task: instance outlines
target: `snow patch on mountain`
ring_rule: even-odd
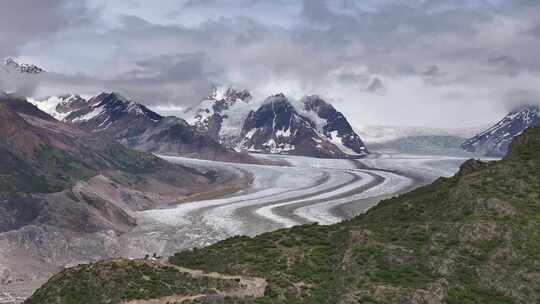
[[[229,87],[220,86],[215,88],[210,96],[202,100],[197,106],[186,111],[182,117],[191,124],[195,126],[199,131],[205,133],[228,147],[234,147],[242,129],[242,124],[251,110],[256,109],[257,105],[251,103],[252,97],[249,91],[245,90],[240,90]]]
[[[342,113],[337,111],[331,104],[323,100],[320,96],[313,95],[303,97],[300,101],[301,103],[300,111],[301,115],[308,117],[314,124],[320,134],[327,138],[343,152],[348,155],[353,156],[361,156],[366,155],[368,151],[360,137],[354,130]]]
[[[28,101],[33,104],[41,110],[47,113],[58,120],[61,121],[71,113],[70,104],[77,102],[85,102],[87,100],[78,95],[62,95],[60,96],[52,96],[41,99],[37,99],[27,98]]]
[[[511,142],[514,137],[519,135],[526,129],[540,123],[540,105],[531,105],[511,112],[501,120],[490,128],[467,140],[462,144],[462,148],[467,151],[476,153],[487,156],[499,157],[503,157],[507,152]]]

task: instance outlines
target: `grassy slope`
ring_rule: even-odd
[[[396,198],[384,201],[364,215],[347,222],[325,227],[309,225],[267,233],[254,238],[235,237],[206,248],[179,253],[169,259],[171,263],[187,267],[232,274],[262,276],[268,279],[265,297],[256,299],[225,299],[212,301],[227,303],[490,303],[538,303],[540,298],[540,156],[540,126],[527,131],[516,140],[508,157],[502,161],[488,164],[469,160],[456,176],[448,179],[442,178],[431,184]],[[73,287],[74,281],[52,280],[36,293],[46,295],[42,300],[65,296],[65,292],[57,288],[58,284]],[[97,300],[86,303],[105,303]]]
[[[81,265],[60,273],[53,277],[50,281],[55,286],[50,289],[42,289],[35,293],[28,303],[47,303],[51,304],[60,303],[80,304],[85,303],[117,303],[123,300],[134,299],[153,299],[176,294],[195,295],[201,293],[210,293],[214,290],[230,290],[238,287],[238,283],[234,281],[211,278],[194,278],[187,274],[179,271],[172,267],[158,266],[154,264],[140,261],[111,260],[89,265]],[[53,297],[49,296],[53,293],[62,295]]]
[[[80,180],[86,180],[98,174],[99,170],[114,169],[133,174],[151,173],[156,170],[155,166],[158,160],[153,156],[130,150],[117,144],[112,144],[102,151],[82,147],[87,151],[78,155],[47,145],[41,145],[35,148],[32,157],[24,157],[11,152],[7,149],[0,149],[0,159],[4,165],[0,170],[0,191],[32,193],[49,193],[58,192],[71,186]]]

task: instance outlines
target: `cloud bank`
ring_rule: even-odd
[[[15,55],[50,71],[34,94],[43,95],[73,92],[92,94],[105,90],[120,91],[148,105],[163,108],[191,105],[206,95],[213,84],[226,84],[253,90],[257,99],[280,91],[297,98],[305,94],[321,94],[347,114],[355,124],[420,125],[443,127],[457,127],[481,125],[494,121],[519,102],[516,93],[538,89],[540,79],[540,3],[530,0],[503,1],[499,0],[470,1],[430,0],[340,1],[320,0],[290,1],[230,0],[179,1],[165,0],[158,6],[149,2],[133,0],[119,1],[90,0],[74,5],[66,0],[2,2],[0,13],[0,55]],[[14,11],[27,12],[28,25],[14,19]],[[384,88],[383,93],[368,89],[376,78]],[[43,5],[38,13],[36,5]]]

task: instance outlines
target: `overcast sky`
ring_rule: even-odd
[[[456,128],[488,124],[519,104],[540,102],[540,1],[536,0],[292,0],[166,0],[153,1],[133,0],[94,0],[80,1],[58,0],[0,1],[0,57],[12,56],[22,61],[35,64],[47,70],[47,75],[30,94],[40,96],[64,93],[92,94],[113,89],[152,107],[162,109],[191,105],[207,95],[213,83],[250,89],[258,100],[280,91],[296,99],[306,94],[318,94],[330,101],[356,124],[431,126]],[[376,78],[382,85],[371,86]]]

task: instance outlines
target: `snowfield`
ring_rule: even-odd
[[[149,252],[155,252],[161,255],[168,255],[183,249],[205,246],[234,235],[255,235],[265,232],[291,226],[313,222],[325,225],[335,223],[367,210],[384,198],[406,191],[442,176],[452,176],[466,158],[402,154],[376,154],[362,160],[322,159],[298,156],[252,154],[256,157],[278,163],[288,164],[288,166],[254,165],[216,162],[179,157],[161,156],[165,160],[204,171],[215,170],[239,176],[247,174],[253,176],[253,182],[247,188],[222,198],[190,202],[146,211],[134,212],[139,224],[133,231],[124,234],[125,251],[123,255],[130,257],[139,257]]]

